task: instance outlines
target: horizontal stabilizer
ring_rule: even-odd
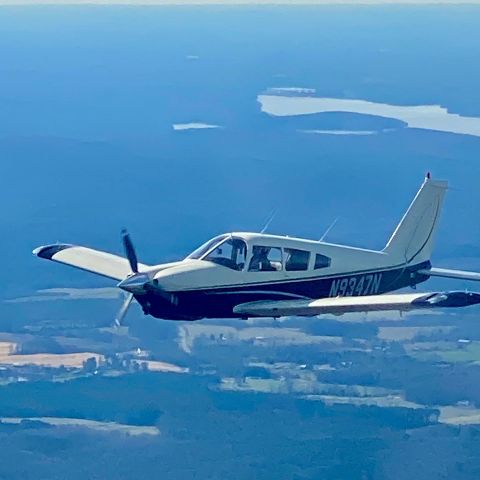
[[[116,280],[124,280],[132,271],[130,267],[129,262],[126,258],[105,252],[84,247],[66,244],[55,244],[39,247],[32,252],[38,257],[65,264]],[[147,265],[139,264],[137,268],[141,271],[149,268]]]
[[[314,300],[296,300],[262,301],[250,302],[237,305],[234,309],[235,313],[246,316],[259,317],[302,316],[312,316],[324,314],[340,315],[344,313],[378,311],[409,311],[417,309],[445,308],[450,307],[463,307],[480,303],[480,293],[451,291],[449,292],[419,293],[375,295],[367,296],[326,298]]]
[[[437,268],[427,269],[419,270],[418,273],[436,277],[440,277],[458,279],[468,280],[475,281],[480,281],[480,273],[467,271],[449,269]]]

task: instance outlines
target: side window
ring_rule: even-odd
[[[324,255],[320,254],[316,254],[314,268],[315,269],[328,268],[331,264],[331,259],[328,257]]]
[[[303,271],[308,269],[309,260],[310,256],[310,252],[302,250],[286,248],[284,249],[286,256],[286,261],[285,266],[287,271]]]
[[[249,267],[249,271],[282,271],[282,253],[280,248],[264,246],[253,246],[252,253],[252,257],[250,261]]]

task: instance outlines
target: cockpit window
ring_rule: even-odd
[[[316,254],[315,260],[314,269],[328,268],[331,264],[331,259],[328,257],[324,255],[320,254]]]
[[[282,270],[282,253],[281,249],[276,247],[260,246],[253,246],[252,255],[249,266],[249,271],[278,271]]]
[[[217,244],[229,237],[227,236],[229,235],[220,235],[208,241],[195,250],[189,255],[185,258],[190,259],[199,259],[202,257]]]
[[[237,238],[229,237],[217,246],[207,255],[202,259],[239,271],[244,269],[247,249],[246,243],[242,240]]]
[[[285,248],[286,259],[286,264],[285,262],[286,271],[303,271],[308,269],[308,267],[310,256],[310,252],[302,250],[290,248]]]

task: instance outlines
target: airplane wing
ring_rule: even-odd
[[[66,244],[54,244],[36,248],[32,253],[36,256],[75,267],[81,269],[116,280],[124,280],[128,275],[132,273],[127,259],[123,257],[85,247]],[[139,264],[137,268],[141,271],[149,268],[147,265]]]
[[[440,268],[435,268],[431,267],[433,268],[419,270],[418,273],[436,277],[441,277],[448,278],[469,280],[476,281],[480,281],[480,273],[476,272],[457,270],[448,269]]]
[[[448,292],[391,294],[350,297],[341,297],[317,299],[268,301],[258,301],[239,304],[234,308],[234,312],[241,315],[257,317],[304,316],[313,316],[323,314],[332,314],[339,315],[352,312],[387,311],[410,311],[416,309],[424,309],[454,307],[460,307],[480,303],[480,293],[452,291]]]

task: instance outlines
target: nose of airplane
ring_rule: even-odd
[[[195,259],[187,261],[168,269],[163,270],[155,274],[153,278],[153,282],[158,282],[158,285],[163,289],[170,292],[202,288],[207,288],[224,284],[229,284],[238,281],[238,272],[213,263]]]
[[[143,273],[137,273],[139,274],[134,274],[128,277],[116,285],[121,289],[131,293],[140,293],[144,291],[146,284],[150,283],[150,278],[147,274]]]

